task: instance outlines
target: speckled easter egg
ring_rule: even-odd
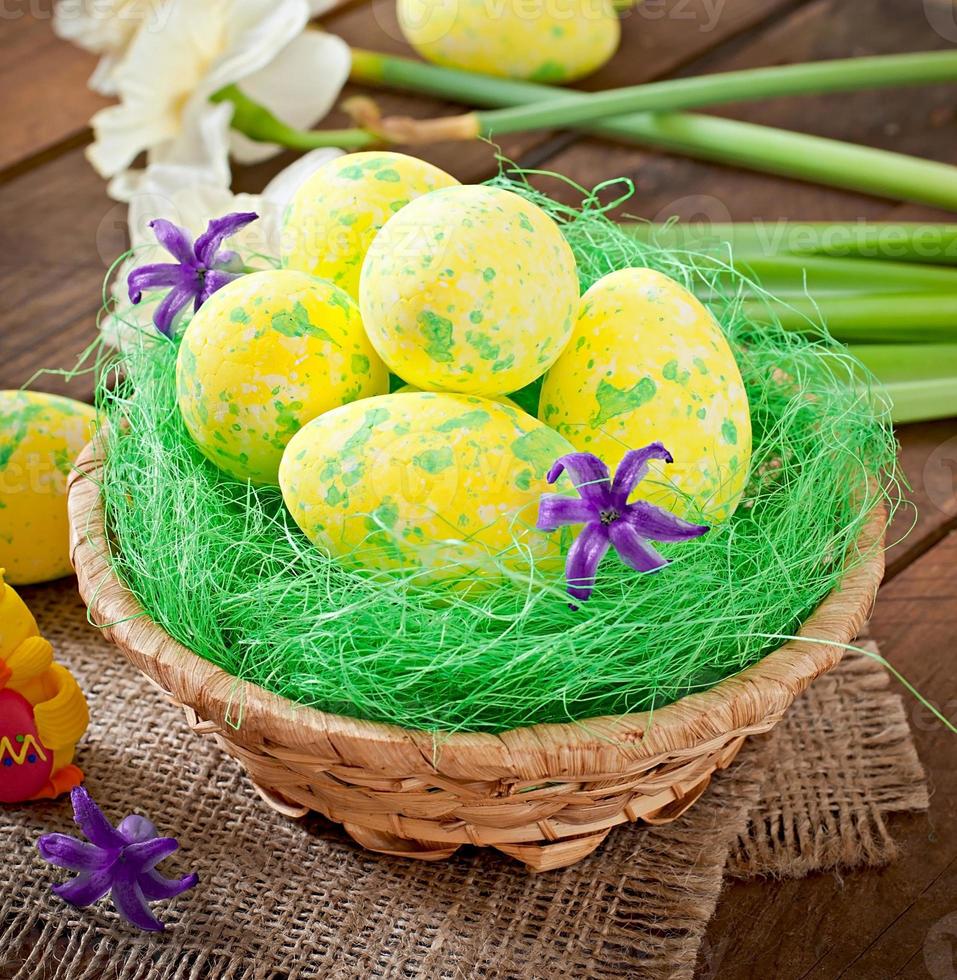
[[[183,420],[200,451],[231,476],[263,485],[276,484],[281,456],[289,440],[304,424],[324,412],[356,400],[388,392],[388,372],[365,336],[356,304],[343,290],[324,280],[287,269],[246,274],[215,293],[193,317],[183,337],[177,363],[177,394]]]
[[[66,493],[67,477],[80,451],[92,437],[96,415],[92,407],[67,398],[40,393],[20,391],[0,391],[0,568],[6,568],[6,578],[11,584],[22,585],[52,580],[73,573],[70,561]]]
[[[569,439],[579,450],[594,452],[614,468],[626,450],[661,441],[674,457],[674,465],[657,464],[635,494],[686,516],[696,516],[698,510],[712,522],[730,516],[739,501],[747,477],[751,450],[751,429],[748,400],[737,364],[724,336],[710,312],[685,288],[660,272],[630,267],[605,276],[584,294],[572,341],[543,381],[539,417]]]
[[[542,533],[534,529],[540,496],[551,489],[544,479],[555,459],[571,450],[569,443],[556,432],[518,409],[476,396],[432,393],[397,393],[346,406],[313,420],[290,442],[280,469],[280,483],[287,508],[307,536],[323,551],[353,568],[425,570],[420,581],[468,576],[495,577],[499,564],[516,569],[528,568],[524,548],[549,567],[559,558],[559,535]]]
[[[388,220],[411,201],[434,190],[457,185],[455,178],[429,163],[404,154],[389,152],[360,152],[336,158],[318,169],[297,191],[284,217],[281,245],[282,262],[285,267],[329,279],[357,299],[362,264],[372,239]]]
[[[411,203],[385,225],[370,247],[362,271],[359,303],[370,340],[385,362],[400,378],[425,390],[458,392],[491,396],[513,392],[540,376],[556,359],[569,339],[580,294],[574,256],[554,221],[538,207],[509,191],[486,186],[462,186],[433,192]]]
[[[615,52],[621,39],[619,19],[611,0],[503,0],[491,10],[487,0],[398,0],[397,9],[400,26],[406,39],[425,58],[435,63],[486,74],[550,83],[568,82],[585,76],[607,62]]]

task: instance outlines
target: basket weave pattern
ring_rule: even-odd
[[[90,445],[81,456],[69,487],[72,551],[81,594],[103,631],[164,695],[182,708],[193,732],[212,737],[246,768],[259,794],[274,808],[294,818],[314,810],[343,825],[356,842],[372,850],[427,860],[445,860],[463,844],[494,847],[540,872],[573,864],[598,847],[613,827],[633,820],[664,824],[677,818],[702,795],[715,771],[732,763],[747,736],[770,730],[807,685],[842,659],[840,646],[855,638],[870,612],[885,566],[879,545],[886,515],[877,510],[862,533],[859,546],[868,559],[851,570],[801,629],[802,643],[790,642],[750,668],[703,693],[691,695],[650,715],[645,713],[566,724],[539,725],[497,734],[456,734],[445,737],[324,713],[301,706],[229,675],[176,642],[154,623],[115,575],[108,561],[99,483],[103,463]],[[241,704],[242,723],[234,724]]]

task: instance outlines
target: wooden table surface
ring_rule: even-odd
[[[86,120],[105,102],[85,87],[94,59],[53,37],[49,0],[7,0],[0,17],[4,119],[0,152],[0,388],[19,387],[39,368],[69,368],[94,336],[104,271],[125,245],[125,207],[111,201],[82,153],[90,138]],[[705,944],[700,976],[722,978],[957,978],[957,790],[956,741],[905,695],[921,757],[928,770],[933,793],[930,815],[901,815],[892,821],[904,856],[887,870],[728,886]],[[957,11],[948,0],[649,0],[626,17],[620,54],[586,86],[607,87],[678,75],[834,57],[945,48],[957,43]],[[916,528],[890,549],[888,576],[875,611],[872,631],[895,666],[957,721],[957,677],[953,666],[957,618],[957,419],[900,428],[901,459],[917,509]],[[700,163],[563,133],[517,135],[502,142],[505,155],[524,165],[556,170],[589,187],[609,178],[629,176],[639,188],[627,211],[640,217],[727,220],[957,220],[946,213]],[[772,101],[728,109],[726,115],[957,163],[954,91],[943,87]],[[329,28],[362,47],[408,53],[398,34],[391,0],[372,0],[327,17]],[[486,145],[446,144],[422,153],[464,181],[480,181],[495,172],[494,155]],[[458,107],[399,95],[370,92],[388,109],[420,115],[450,112]],[[257,190],[292,157],[284,156],[260,166],[236,171],[236,189]],[[88,399],[92,380],[46,375],[36,386]],[[545,189],[569,198],[568,190],[552,182]],[[898,521],[900,535],[911,522],[912,511]]]

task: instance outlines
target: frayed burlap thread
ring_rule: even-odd
[[[190,980],[231,980],[452,978],[690,978],[706,927],[716,907],[729,854],[771,867],[782,855],[768,846],[745,852],[766,773],[773,753],[779,753],[771,769],[789,765],[777,736],[752,739],[734,765],[716,778],[706,797],[680,820],[665,827],[624,826],[613,832],[601,849],[570,869],[531,876],[506,857],[489,850],[463,849],[447,862],[423,863],[374,855],[358,848],[337,827],[317,817],[301,822],[286,821],[261,803],[236,763],[189,730],[182,717],[90,626],[70,584],[25,591],[43,630],[89,694],[93,723],[79,754],[91,793],[114,819],[136,810],[152,817],[163,832],[179,837],[183,848],[163,865],[168,875],[198,871],[200,886],[157,910],[170,926],[163,936],[140,935],[121,923],[106,901],[89,911],[73,910],[48,892],[58,873],[41,862],[34,845],[40,833],[73,830],[68,801],[0,810],[0,843],[4,854],[0,900],[0,976],[17,980]],[[840,670],[848,707],[858,702],[860,677],[877,693],[872,671],[854,671]],[[808,710],[806,699],[798,702],[792,716]],[[847,774],[872,773],[866,766]]]
[[[886,824],[889,813],[926,810],[929,804],[926,776],[918,758],[901,697],[889,690],[889,674],[879,663],[861,654],[851,653],[830,672],[821,677],[799,698],[769,739],[770,747],[760,801],[745,832],[736,842],[729,859],[729,873],[736,877],[800,877],[823,870],[884,866],[896,858],[899,850]],[[862,645],[876,654],[877,645],[869,641]]]

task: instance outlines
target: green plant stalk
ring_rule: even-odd
[[[957,168],[896,153],[721,118],[681,113],[635,113],[586,125],[587,131],[629,142],[633,142],[695,157],[901,200],[911,200],[957,211]],[[513,106],[555,99],[555,89],[533,83],[495,78],[354,49],[352,72],[353,81],[391,86],[479,105]],[[590,100],[590,95],[567,93],[567,100]]]
[[[934,378],[915,381],[888,382],[884,384],[884,389],[891,402],[891,418],[896,424],[901,424],[947,418],[957,416],[957,376],[946,378]]]
[[[892,404],[892,418],[897,424],[957,416],[957,344],[926,345],[922,344],[864,344],[850,346],[851,352],[881,383]]]
[[[957,270],[906,263],[884,262],[815,256],[804,257],[787,255],[749,256],[733,252],[730,257],[714,254],[713,263],[715,270],[726,269],[729,264],[743,274],[757,281],[764,289],[778,296],[877,293],[940,293],[957,295]],[[697,264],[705,270],[708,266],[709,256],[696,257]]]
[[[362,129],[336,130],[299,130],[284,123],[262,105],[249,98],[235,85],[229,85],[210,97],[213,102],[231,102],[235,108],[231,124],[232,128],[256,141],[274,143],[291,149],[302,150],[330,147],[353,150],[359,150],[377,145],[379,138]]]
[[[751,69],[669,80],[591,93],[585,98],[560,95],[545,103],[474,113],[480,135],[491,138],[518,131],[575,126],[610,117],[644,111],[663,112],[743,101],[752,101],[785,96],[957,81],[957,52],[940,51],[857,58]]]
[[[622,224],[624,230],[637,239],[664,247],[726,252],[729,245],[736,259],[760,259],[777,255],[813,256],[868,259],[901,263],[920,263],[930,265],[957,265],[957,224],[848,222],[801,222],[756,220],[752,222],[707,224],[696,222],[673,221],[666,223],[631,222]]]
[[[779,321],[785,329],[812,333],[822,321],[833,337],[846,343],[922,343],[957,342],[957,294],[931,294],[866,294],[847,296],[822,296],[814,300],[802,297],[790,298],[786,304],[759,299],[746,300],[744,305],[747,314],[757,322]]]

